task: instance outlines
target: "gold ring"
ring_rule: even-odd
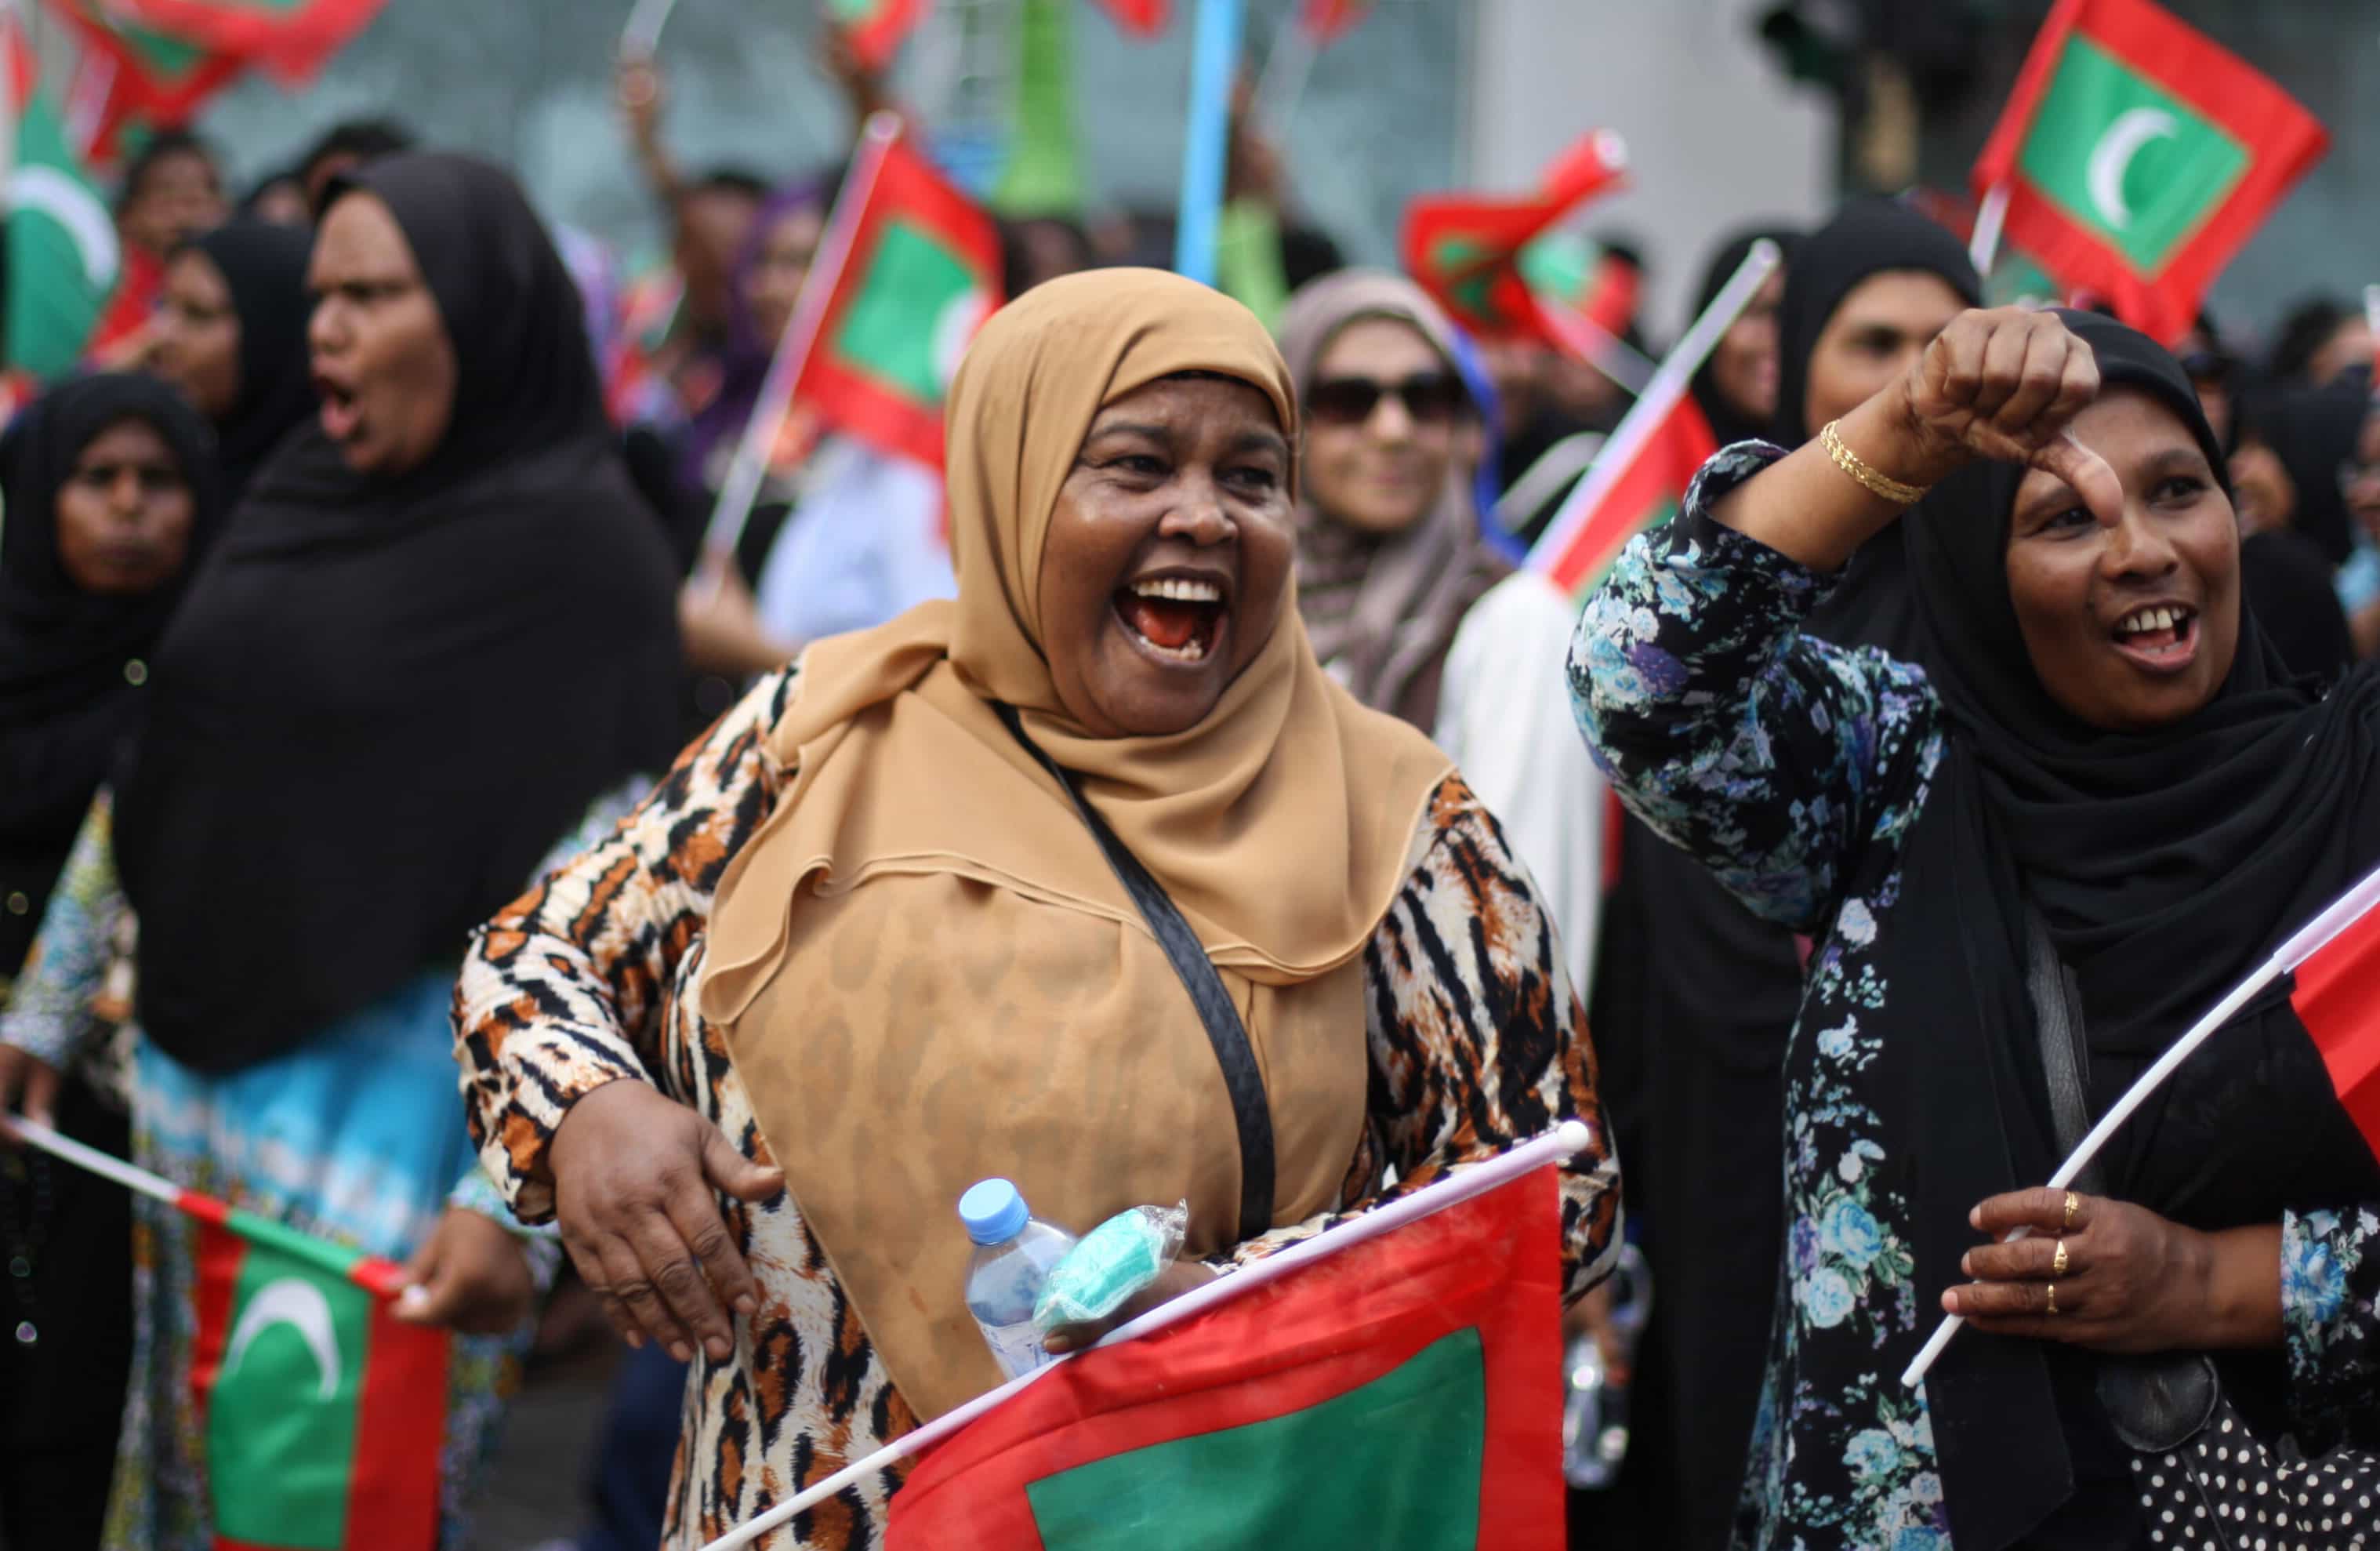
[[[2074,1226],[2080,1204],[2080,1198],[2074,1191],[2069,1191],[2065,1193],[2063,1204],[2063,1228],[2070,1231]]]
[[[2061,1239],[2057,1241],[2051,1268],[2054,1276],[2061,1276],[2067,1274],[2070,1264],[2069,1253],[2065,1241]]]
[[[2055,1282],[2046,1284],[2046,1312],[2049,1316],[2057,1316],[2059,1313],[2057,1301]]]

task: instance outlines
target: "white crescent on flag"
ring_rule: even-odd
[[[2137,107],[2120,114],[2107,128],[2090,153],[2087,166],[2087,186],[2091,201],[2102,221],[2118,231],[2129,226],[2132,215],[2124,199],[2124,180],[2132,160],[2150,140],[2174,138],[2180,127],[2172,115],[2157,107]]]
[[[286,1277],[266,1283],[247,1303],[228,1342],[221,1374],[227,1379],[237,1367],[248,1348],[266,1328],[278,1324],[288,1324],[306,1341],[320,1372],[319,1398],[328,1399],[337,1392],[341,1372],[341,1359],[327,1301],[319,1288],[304,1279]]]
[[[94,290],[104,291],[115,283],[120,256],[114,223],[91,191],[58,168],[38,164],[19,166],[10,173],[6,180],[7,209],[37,211],[56,222],[74,242],[88,281]]]

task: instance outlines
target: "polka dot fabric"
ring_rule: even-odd
[[[2136,1456],[2132,1462],[2153,1547],[2204,1547],[2211,1551],[2342,1551],[2380,1545],[2380,1457],[2347,1449],[2313,1461],[2290,1459],[2254,1438],[2227,1403],[2201,1433],[2171,1454]]]

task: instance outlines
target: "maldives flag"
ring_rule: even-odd
[[[1165,30],[1171,18],[1171,0],[1099,0],[1103,7],[1123,31],[1135,36],[1148,37],[1157,35]]]
[[[202,1428],[215,1551],[421,1551],[437,1544],[448,1367],[446,1333],[397,1321],[391,1311],[403,1279],[400,1269],[188,1191],[176,1203],[200,1220],[191,1387]]]
[[[1623,335],[1636,316],[1641,298],[1642,272],[1624,256],[1572,233],[1554,233],[1532,242],[1519,256],[1520,272],[1539,306],[1554,306],[1585,319],[1614,338]]]
[[[1580,601],[1600,580],[1628,539],[1675,514],[1695,472],[1718,450],[1712,431],[1692,397],[1681,392],[1664,410],[1647,397],[1621,424],[1530,552],[1528,566],[1547,576],[1570,598]],[[1631,425],[1642,417],[1647,429],[1636,432]]]
[[[926,14],[929,0],[828,0],[829,13],[834,24],[843,31],[859,62],[870,71],[881,71],[889,67],[902,43]]]
[[[123,258],[112,214],[89,169],[68,143],[63,120],[47,91],[34,82],[31,58],[12,16],[5,24],[9,114],[15,124],[14,160],[6,177],[7,285],[4,302],[6,365],[48,379],[70,372],[86,354],[117,279]]]
[[[1493,200],[1458,194],[1421,196],[1408,205],[1400,246],[1405,270],[1465,329],[1487,339],[1544,338],[1550,343],[1519,263],[1524,250],[1583,202],[1620,186],[1625,177],[1625,145],[1610,131],[1597,131],[1579,140],[1553,164],[1535,193],[1517,200]]]
[[[1370,0],[1302,0],[1297,24],[1317,47],[1325,46],[1354,28],[1368,17],[1371,9]]]
[[[2323,1055],[2338,1098],[2376,1155],[2380,1155],[2380,909],[2368,905],[2354,919],[2292,966],[2291,1005]]]
[[[1075,1357],[927,1454],[892,1500],[888,1551],[1141,1551],[1141,1547],[1340,1546],[1401,1551],[1556,1551],[1565,1544],[1561,1449],[1559,1208],[1553,1164],[1307,1264],[1157,1333]]]
[[[795,390],[795,400],[810,406],[821,419],[886,452],[939,467],[943,456],[943,399],[965,348],[1002,299],[1000,247],[993,222],[902,139],[892,142],[858,218],[851,249]]]
[[[2126,321],[2168,345],[2188,330],[2209,283],[2327,144],[2323,127],[2277,84],[2148,0],[2058,0],[2025,60],[2013,94],[1972,174],[1975,191],[2009,189],[2005,235],[2037,259],[2064,289],[2103,295]]]

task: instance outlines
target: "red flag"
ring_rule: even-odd
[[[2208,284],[2327,145],[2321,124],[2267,78],[2148,0],[2058,0],[2027,56],[2010,102],[1973,172],[1976,193],[2003,186],[2009,192],[2004,235],[2036,259],[2064,289],[2104,295],[2127,322],[2168,344],[2188,332]]]
[[[829,0],[830,14],[847,40],[859,63],[869,71],[880,71],[890,67],[900,46],[928,11],[928,0]]]
[[[1560,1443],[1559,1204],[1553,1165],[1299,1268],[1278,1280],[1145,1337],[1076,1357],[929,1452],[892,1500],[889,1551],[1112,1551],[1160,1545],[1360,1546],[1393,1544],[1555,1551],[1564,1544]]]
[[[1596,131],[1576,141],[1548,169],[1536,193],[1518,200],[1491,200],[1454,194],[1418,197],[1407,208],[1401,246],[1405,270],[1463,327],[1486,338],[1547,338],[1518,261],[1524,249],[1583,202],[1620,186],[1624,179],[1625,146],[1609,131]]]
[[[2376,1155],[2380,1154],[2380,909],[2368,909],[2337,934],[2293,967],[2292,1006],[2323,1056],[2338,1098]]]
[[[1164,31],[1171,19],[1171,0],[1099,0],[1120,27],[1128,33],[1142,37],[1155,36]]]
[[[1618,450],[1626,460],[1612,475],[1603,471],[1600,458],[1584,478],[1590,485],[1600,477],[1610,482],[1573,514],[1567,507],[1533,551],[1529,562],[1572,599],[1581,599],[1593,588],[1629,539],[1675,512],[1694,476],[1717,449],[1714,434],[1691,395],[1680,395],[1675,404],[1633,450],[1609,446],[1605,457]]]
[[[793,395],[796,402],[882,450],[940,468],[943,448],[943,397],[959,359],[978,326],[1002,299],[1000,241],[994,223],[903,139],[892,143],[858,218],[853,243]]]
[[[1302,0],[1297,23],[1317,47],[1326,46],[1365,20],[1370,13],[1372,0]]]

